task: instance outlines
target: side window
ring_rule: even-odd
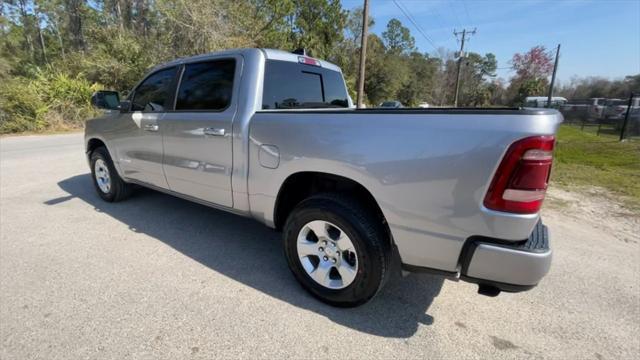
[[[166,108],[170,108],[170,103],[172,99],[169,98],[172,92],[171,85],[175,77],[177,68],[173,67],[159,71],[150,76],[142,83],[138,87],[135,91],[132,103],[132,111],[139,111],[152,112],[165,111]]]
[[[179,88],[176,106],[176,110],[223,110],[229,106],[231,100],[235,70],[235,60],[231,59],[224,59],[198,63],[188,64],[186,65]]]

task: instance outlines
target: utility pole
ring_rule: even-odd
[[[363,15],[362,23],[361,46],[360,56],[359,73],[358,83],[357,100],[357,108],[362,108],[363,103],[364,89],[365,70],[367,41],[368,33],[368,22],[369,2],[368,0],[364,0]]]
[[[547,108],[551,108],[552,106],[552,99],[553,91],[556,75],[556,73],[558,65],[560,48],[560,44],[558,44],[556,52],[555,60],[554,65],[551,82],[549,88],[547,103]]]
[[[469,33],[472,35],[476,33],[476,27],[472,31],[468,31],[464,28],[462,32],[456,32],[454,29],[454,34],[456,37],[461,34],[462,35],[460,51],[459,55],[457,71],[455,87],[454,107],[458,107],[459,87],[460,78],[461,72],[461,67],[464,56],[464,48],[466,37]]]

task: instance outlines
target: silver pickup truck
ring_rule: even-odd
[[[501,291],[515,292],[533,288],[549,270],[551,257],[547,232],[539,217],[551,167],[555,134],[562,117],[555,109],[354,109],[340,69],[333,64],[301,54],[265,49],[239,49],[181,59],[155,67],[121,102],[116,92],[100,91],[91,98],[95,106],[109,110],[86,123],[86,152],[98,195],[108,202],[124,200],[137,184],[257,220],[283,233],[285,255],[293,275],[312,295],[335,306],[354,306],[364,303],[380,291],[388,277],[392,257],[398,253],[404,270],[431,272],[479,284],[479,293],[495,296]]]

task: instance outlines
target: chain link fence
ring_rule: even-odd
[[[629,98],[624,100],[618,99],[589,99],[593,101],[570,101],[559,109],[562,113],[565,119],[565,123],[571,125],[578,126],[584,131],[594,132],[598,135],[613,135],[618,136],[620,140],[627,139],[640,139],[640,94],[630,94]]]

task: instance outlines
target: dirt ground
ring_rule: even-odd
[[[618,240],[628,243],[640,243],[640,213],[616,201],[616,197],[605,189],[597,187],[582,188],[575,191],[569,191],[552,185],[548,191],[545,206],[545,219],[550,217],[559,218],[569,217],[576,220],[576,226],[581,227],[586,223],[593,227],[607,232]]]

